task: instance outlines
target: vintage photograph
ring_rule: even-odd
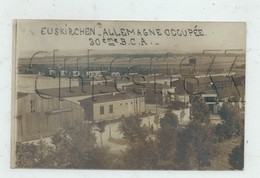
[[[244,166],[245,86],[246,44],[246,24],[242,22],[181,22],[159,21],[94,21],[60,20],[15,20],[13,24],[13,83],[12,116],[12,139],[11,168],[89,169],[142,170],[243,170]]]

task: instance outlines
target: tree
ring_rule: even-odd
[[[121,123],[119,124],[118,131],[119,129],[120,133],[123,133],[125,139],[130,142],[133,143],[134,143],[140,140],[143,141],[147,138],[148,134],[148,130],[145,128],[141,126],[142,120],[136,116],[131,115],[131,116],[126,118],[124,117],[123,116]]]
[[[174,101],[169,102],[168,107],[168,109],[173,110],[177,110],[184,109],[186,105],[185,104],[184,102],[178,100],[174,100]]]
[[[214,131],[217,138],[217,142],[222,142],[223,140],[229,138],[226,136],[230,135],[229,132],[230,130],[225,126],[227,125],[221,124],[217,124],[215,127]]]
[[[199,169],[205,166],[209,166],[210,164],[210,159],[212,158],[213,154],[213,138],[214,138],[212,126],[210,124],[210,113],[207,105],[201,96],[193,96],[191,105],[192,103],[191,109],[193,118],[192,119],[192,120],[185,129],[183,133],[186,139],[184,140],[188,143],[184,143],[189,150],[188,153],[189,160],[189,164],[188,164],[190,167]]]
[[[54,153],[53,147],[48,146],[48,144],[44,141],[40,141],[37,143],[30,143],[26,142],[24,143],[18,142],[16,148],[16,166],[20,168],[52,168],[54,165],[53,157]]]
[[[186,139],[185,139],[187,146],[189,150],[189,163],[192,168],[196,168],[199,169],[202,167],[206,166],[210,166],[210,161],[213,156],[213,130],[210,124],[202,123],[197,120],[193,120],[195,121],[191,121],[187,127],[184,132]]]
[[[90,125],[81,121],[82,122],[75,122],[66,124],[65,128],[58,131],[51,139],[51,143],[48,143],[41,141],[37,143],[17,143],[17,167],[28,167],[35,168],[33,167],[46,168],[104,168],[109,167],[109,159],[108,148],[104,147],[105,148],[98,147],[96,143],[96,138],[92,129]]]
[[[123,132],[124,137],[128,142],[128,148],[124,151],[122,156],[124,167],[124,168],[129,169],[152,169],[156,167],[158,157],[156,153],[156,146],[153,140],[147,138],[149,130],[144,126],[141,126],[142,122],[142,120],[136,116],[131,115],[133,116],[131,116],[127,118],[124,117],[119,125],[119,130],[122,134]]]
[[[229,154],[229,163],[232,167],[232,169],[237,169],[242,170],[244,166],[244,144],[243,139],[241,143],[241,144],[237,146],[233,149],[231,154]]]
[[[194,96],[193,96],[191,104],[191,108],[189,109],[191,109],[192,119],[197,120],[202,123],[207,123],[209,122],[210,114],[208,107],[208,106],[205,102],[202,97],[196,95]]]
[[[222,121],[221,125],[217,125],[216,132],[217,130],[216,134],[220,137],[225,137],[223,138],[228,139],[234,136],[235,135],[241,135],[239,134],[243,133],[243,125],[242,121],[240,117],[240,113],[239,111],[232,103],[228,102],[224,102],[221,108],[220,109],[219,114]]]
[[[60,130],[56,135],[52,137],[52,143],[55,147],[57,167],[76,168],[104,168],[107,164],[105,159],[100,159],[96,153],[99,152],[107,152],[107,148],[101,148],[96,145],[96,138],[94,134],[93,130],[89,124],[81,122],[74,122],[64,129]]]
[[[175,160],[174,160],[176,165],[175,168],[179,170],[186,170],[191,169],[190,160],[189,152],[190,152],[189,146],[190,148],[189,141],[189,137],[187,136],[187,132],[184,131],[186,130],[182,130],[178,132],[177,137],[177,145],[176,149]]]
[[[161,128],[158,130],[156,140],[159,151],[159,160],[162,160],[168,162],[169,165],[173,165],[175,157],[176,151],[177,137],[178,127],[179,125],[178,120],[178,116],[175,114],[168,111],[162,119],[161,117],[160,124]]]
[[[147,140],[142,140],[144,141],[139,140],[133,144],[134,143],[130,144],[126,151],[123,154],[123,159],[125,166],[126,169],[155,169],[157,165],[158,159],[157,153],[157,149],[156,145],[154,141],[150,139]]]
[[[96,130],[100,133],[100,139],[101,147],[103,147],[102,133],[105,131],[105,128],[107,124],[105,121],[101,121],[94,124],[98,127],[97,128]]]

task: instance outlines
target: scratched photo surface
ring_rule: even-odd
[[[94,169],[160,170],[243,170],[244,164],[244,145],[246,38],[246,24],[242,22],[190,22],[136,21],[98,21],[56,20],[15,20],[13,31],[13,82],[12,139],[11,168]]]

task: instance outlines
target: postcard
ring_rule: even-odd
[[[15,20],[13,31],[13,86],[12,109],[12,143],[11,168],[93,169],[138,170],[243,170],[244,166],[245,81],[246,49],[246,22],[186,22],[156,21],[48,20]]]

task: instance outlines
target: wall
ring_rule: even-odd
[[[145,105],[144,98],[142,97],[140,98],[135,98],[131,99],[114,101],[99,103],[95,103],[93,109],[93,116],[94,120],[108,120],[117,119],[124,115],[126,117],[130,116],[131,114],[135,114],[145,112]],[[104,106],[104,114],[101,115],[100,112],[100,106]],[[113,113],[109,113],[109,105],[113,105]]]
[[[58,129],[62,128],[62,125],[69,121],[83,120],[85,118],[83,110],[80,106],[66,100],[60,101],[56,98],[48,99],[44,99],[36,94],[30,94],[18,99],[17,104],[17,110],[18,108],[16,120],[16,127],[17,141],[20,141],[36,139],[43,137],[50,136],[56,133]]]

